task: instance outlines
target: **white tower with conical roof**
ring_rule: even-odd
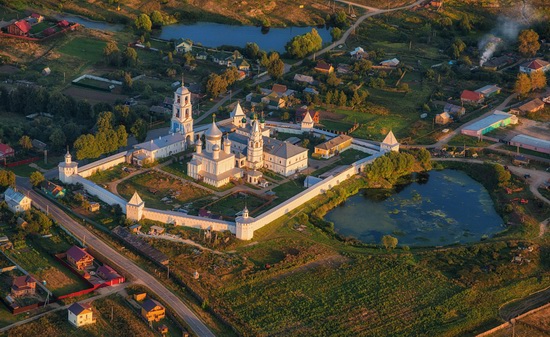
[[[59,179],[61,181],[64,183],[71,183],[71,177],[78,174],[78,163],[76,162],[72,162],[72,157],[68,149],[67,148],[67,152],[64,158],[64,162],[62,162],[58,165]]]
[[[390,131],[383,141],[380,145],[380,152],[381,152],[385,153],[393,151],[395,152],[399,152],[399,147],[400,145],[396,138],[391,130]]]
[[[307,131],[312,130],[314,126],[314,122],[308,110],[306,113],[306,114],[301,123],[301,130]]]
[[[172,111],[171,127],[170,131],[173,133],[180,133],[185,135],[186,143],[188,145],[193,144],[194,139],[193,122],[191,99],[191,92],[184,86],[182,78],[182,85],[175,91],[174,95],[173,112]]]
[[[144,202],[140,197],[137,192],[134,192],[134,193],[131,199],[126,205],[126,215],[127,219],[136,221],[140,221],[141,220],[143,216]]]
[[[244,127],[245,123],[246,125],[246,116],[239,102],[238,101],[235,107],[230,114],[230,118],[232,118],[232,124],[238,127]],[[244,119],[244,123],[243,122],[243,117]]]

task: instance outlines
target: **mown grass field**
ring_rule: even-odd
[[[94,63],[98,61],[103,58],[103,49],[107,42],[98,39],[77,37],[68,42],[58,49],[58,51],[64,54],[76,57],[83,60]]]

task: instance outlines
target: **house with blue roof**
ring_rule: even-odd
[[[17,213],[26,211],[31,209],[31,199],[23,194],[15,190],[10,186],[4,193],[4,200],[7,204],[8,207],[12,212]]]

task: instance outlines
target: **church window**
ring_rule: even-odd
[[[177,96],[177,103],[180,103],[180,96]]]
[[[186,96],[185,99],[185,103],[187,106],[188,102],[188,96]]]

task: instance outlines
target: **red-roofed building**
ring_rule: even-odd
[[[481,93],[473,91],[468,90],[464,90],[461,95],[461,100],[464,105],[464,103],[471,104],[479,104],[483,102],[484,101],[484,97]]]
[[[23,20],[19,20],[12,24],[7,27],[7,32],[10,34],[20,36],[28,36],[31,29],[31,26],[27,21]]]
[[[36,19],[36,22],[39,23],[43,21],[44,17],[41,15],[37,13],[32,13],[30,16],[31,18]]]
[[[316,71],[323,73],[329,74],[333,72],[334,70],[332,64],[327,63],[323,60],[319,60],[321,61],[318,61],[316,67],[313,69]]]
[[[536,59],[532,61],[530,61],[520,65],[520,72],[530,74],[534,72],[546,72],[550,70],[550,63],[546,61],[540,59]]]
[[[106,280],[105,284],[107,284],[111,286],[114,285],[122,283],[125,281],[124,277],[118,274],[114,269],[107,265],[104,265],[99,267],[96,271],[97,275],[98,275],[105,280]]]
[[[24,275],[25,276],[14,277],[12,282],[11,295],[14,297],[19,297],[31,295],[34,295],[36,291],[36,280],[30,276]]]
[[[94,258],[83,249],[76,246],[72,246],[66,253],[67,261],[77,268],[79,270],[83,270],[87,267],[92,266]]]
[[[275,92],[280,95],[284,94],[288,89],[287,90],[287,86],[279,84],[274,84],[272,88],[272,91]]]
[[[13,157],[15,153],[14,149],[9,146],[10,145],[0,143],[0,159],[3,159],[9,157]]]
[[[57,25],[62,28],[70,27],[68,26],[70,25],[68,21],[64,20],[62,20],[58,22]]]

